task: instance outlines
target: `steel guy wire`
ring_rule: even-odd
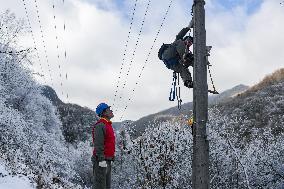
[[[140,41],[140,38],[142,31],[146,18],[146,17],[148,13],[151,1],[152,0],[148,0],[147,6],[145,11],[144,16],[142,20],[141,26],[139,32],[135,45],[132,55],[129,65],[128,69],[127,70],[125,80],[122,86],[122,89],[121,90],[123,91],[126,85],[129,74],[132,67],[133,62],[137,48]],[[122,99],[122,95],[120,95],[119,99]]]
[[[149,60],[149,58],[151,54],[158,37],[164,24],[165,20],[172,5],[173,1],[174,0],[171,0],[169,4],[165,14],[163,18],[159,28],[157,32],[152,45],[147,55],[144,63],[140,72],[137,80],[133,89],[132,90],[132,96],[128,98],[128,102],[129,102],[133,99],[131,97],[133,97],[137,87],[140,79],[145,68],[145,67],[147,64]],[[126,104],[122,112],[122,114],[120,118],[120,121],[122,121],[122,119],[124,116],[124,114],[127,108],[128,108],[128,104]]]
[[[30,26],[28,26],[30,30],[29,32],[31,33],[32,38],[35,50],[36,50],[36,55],[38,59],[40,66],[40,70],[41,68],[42,75],[44,75],[43,69],[40,56],[39,55],[37,47],[35,40],[34,34],[32,28],[29,16],[28,15],[27,6],[25,0],[22,0],[24,6],[26,18],[27,18],[28,24]],[[44,78],[45,85],[46,84],[46,80],[44,76],[43,78]]]
[[[54,0],[53,1],[53,6],[52,4],[53,12],[54,25],[55,33],[56,46],[57,54],[58,65],[59,75],[60,81],[61,91],[62,89],[61,93],[63,97],[63,92],[62,87],[63,89],[62,75],[61,71],[60,58],[60,51],[59,47],[58,38],[57,27],[56,22],[55,9],[55,5]]]
[[[132,27],[134,19],[135,11],[136,13],[137,1],[139,0],[135,0],[135,2],[132,14],[130,25],[127,38],[126,42],[124,46],[124,49],[122,62],[119,73],[118,79],[116,84],[116,88],[114,96],[113,105],[114,106],[118,90],[119,85],[122,72],[124,65],[125,62],[127,49],[130,38]]]
[[[53,81],[51,74],[51,70],[48,57],[46,45],[45,38],[43,32],[43,30],[40,17],[38,4],[37,1],[38,0],[34,0],[36,10],[37,16],[37,20],[39,24],[41,36],[42,41],[45,55],[45,57],[47,64],[50,77],[51,81],[51,85],[54,86]]]

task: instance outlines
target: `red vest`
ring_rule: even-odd
[[[105,129],[104,146],[104,154],[105,158],[113,158],[115,154],[115,137],[113,129],[111,123],[112,125],[112,122],[107,120],[103,118],[102,118],[93,126],[92,131],[93,144],[94,144],[95,136],[95,126],[100,123],[102,123],[105,125]],[[94,147],[93,151],[93,155],[95,158],[96,154],[96,150]]]

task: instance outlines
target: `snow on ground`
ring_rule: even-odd
[[[6,169],[5,165],[0,160],[0,189],[34,189],[30,181],[27,177],[21,175],[13,176],[9,175],[9,173]]]

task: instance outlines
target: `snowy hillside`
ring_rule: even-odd
[[[2,161],[1,163],[0,161],[0,188],[3,189],[31,189],[35,188],[34,185],[35,184],[32,184],[28,177],[24,175],[18,175],[14,176],[10,174],[9,175],[9,171],[7,171],[5,166]]]
[[[180,111],[177,106],[167,109],[157,113],[145,116],[138,120],[133,122],[130,124],[126,124],[126,127],[131,127],[133,131],[134,130],[132,134],[133,136],[132,137],[138,136],[144,132],[147,125],[155,123],[158,123],[172,120],[179,116],[189,116],[191,113],[193,106],[193,102],[190,102],[182,104],[181,109]],[[249,88],[248,86],[242,85],[238,85],[234,87],[223,92],[218,95],[210,95],[208,98],[208,103],[210,107],[219,103],[230,101],[233,97],[243,92]]]
[[[284,131],[284,69],[280,69],[270,75],[266,76],[260,83],[252,87],[243,93],[237,96],[230,101],[221,103],[217,106],[221,113],[222,111],[222,116],[226,115],[232,119],[237,118],[244,120],[247,128],[241,128],[241,125],[236,126],[236,130],[240,131],[244,129],[244,134],[243,138],[250,140],[250,136],[254,128],[261,130],[271,129],[273,135],[283,135]]]
[[[83,142],[90,141],[92,126],[95,122],[99,119],[95,112],[89,108],[80,106],[76,104],[62,102],[58,97],[56,93],[52,88],[48,86],[44,86],[42,92],[43,95],[48,98],[57,109],[59,114],[60,119],[62,123],[63,136],[67,142],[75,145],[78,143]],[[115,131],[119,131],[121,126],[127,123],[131,123],[131,120],[126,120],[122,122],[113,122],[112,125]]]
[[[33,59],[33,53],[27,49],[22,51],[17,43],[17,39],[20,33],[24,33],[22,20],[16,19],[14,15],[8,11],[0,16],[0,23],[8,27],[1,28],[0,32],[1,36],[7,36],[4,38],[0,38],[0,110],[0,152],[1,156],[0,160],[4,163],[6,169],[10,174],[15,176],[13,178],[1,171],[3,182],[15,179],[21,175],[25,175],[38,188],[79,188],[83,185],[89,184],[84,181],[84,179],[89,180],[91,175],[85,178],[84,175],[89,175],[88,171],[91,170],[90,155],[91,149],[88,143],[79,143],[77,146],[67,145],[62,132],[62,124],[56,108],[46,97],[42,95],[42,86],[37,83],[34,78],[33,71],[28,68]],[[80,169],[84,169],[83,173]]]
[[[0,36],[6,36],[0,39],[0,171],[0,189],[29,189],[33,188],[62,189],[87,189],[92,187],[92,173],[90,137],[90,124],[97,119],[93,111],[74,104],[66,104],[60,100],[51,88],[42,87],[34,78],[34,74],[29,65],[35,62],[32,50],[21,48],[17,42],[20,32],[24,33],[24,25],[22,21],[17,19],[10,12],[6,12],[0,18],[1,24],[6,25],[0,31]],[[239,86],[211,101],[212,105],[209,110],[209,119],[208,123],[210,147],[210,188],[268,188],[284,189],[284,183],[284,84],[284,69],[280,69],[267,77],[260,83],[248,89],[244,86]],[[169,116],[170,109],[167,114],[157,114],[142,122],[145,126],[140,131],[139,136],[131,137],[132,133],[138,133],[127,129],[121,129],[117,137],[117,152],[113,167],[113,188],[130,189],[148,188],[191,189],[192,138],[191,127],[187,125],[187,118],[183,115],[178,117],[176,113]],[[153,121],[158,119],[158,121],[149,123],[149,119]],[[119,124],[114,126],[119,129]]]
[[[267,77],[259,84],[236,96],[229,101],[225,101],[209,109],[209,120],[208,125],[209,129],[210,157],[210,184],[211,188],[271,188],[282,189],[284,186],[284,133],[283,129],[284,111],[284,68],[270,75],[278,77]],[[191,173],[192,141],[191,128],[187,125],[185,117],[180,116],[166,122],[148,124],[144,133],[134,140],[131,140],[131,130],[126,130],[121,133],[121,146],[118,152],[118,157],[119,161],[116,162],[115,177],[115,188],[191,188]],[[270,82],[265,81],[269,78]]]

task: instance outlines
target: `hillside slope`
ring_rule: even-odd
[[[271,189],[269,188],[282,189],[284,186],[284,132],[283,128],[284,112],[284,70],[282,69],[266,77],[263,81],[244,92],[210,107],[208,113],[208,121],[207,126],[209,131],[207,138],[209,142],[209,161],[210,187],[223,189],[234,188],[256,188]],[[191,127],[187,125],[185,117],[178,117],[180,118],[164,122],[149,123],[145,131],[138,137],[131,140],[132,133],[126,130],[122,135],[122,143],[125,148],[119,148],[117,153],[121,160],[114,163],[121,169],[114,170],[114,175],[116,188],[155,188],[159,189],[166,188],[191,188],[192,167],[193,140]]]
[[[72,144],[76,144],[79,142],[84,142],[90,138],[91,134],[92,126],[99,118],[94,111],[87,107],[83,107],[79,105],[70,103],[66,103],[59,99],[54,89],[49,86],[43,86],[42,93],[44,96],[48,98],[57,109],[59,114],[60,119],[62,123],[63,134],[67,142]],[[127,122],[132,122],[130,121],[125,121],[121,123],[119,122],[113,122],[113,126],[114,130],[118,131],[123,124]]]
[[[77,143],[81,141],[85,141],[90,138],[91,132],[91,125],[98,120],[98,118],[95,112],[90,109],[86,107],[82,107],[78,105],[69,103],[65,103],[59,99],[55,91],[55,90],[48,86],[43,86],[42,93],[44,96],[48,98],[57,109],[60,119],[62,123],[62,128],[64,137],[67,142],[73,144]]]
[[[241,128],[241,125],[235,125],[234,128],[236,131],[241,130],[243,131],[240,137],[244,137],[250,139],[249,137],[256,127],[264,130],[268,128],[271,129],[273,134],[276,135],[283,134],[284,130],[284,69],[280,69],[275,72],[267,76],[259,83],[253,86],[243,93],[234,97],[231,101],[223,102],[217,105],[217,107],[220,111],[223,116],[227,115],[229,117],[233,118],[237,118],[241,120],[246,124],[246,128]]]

